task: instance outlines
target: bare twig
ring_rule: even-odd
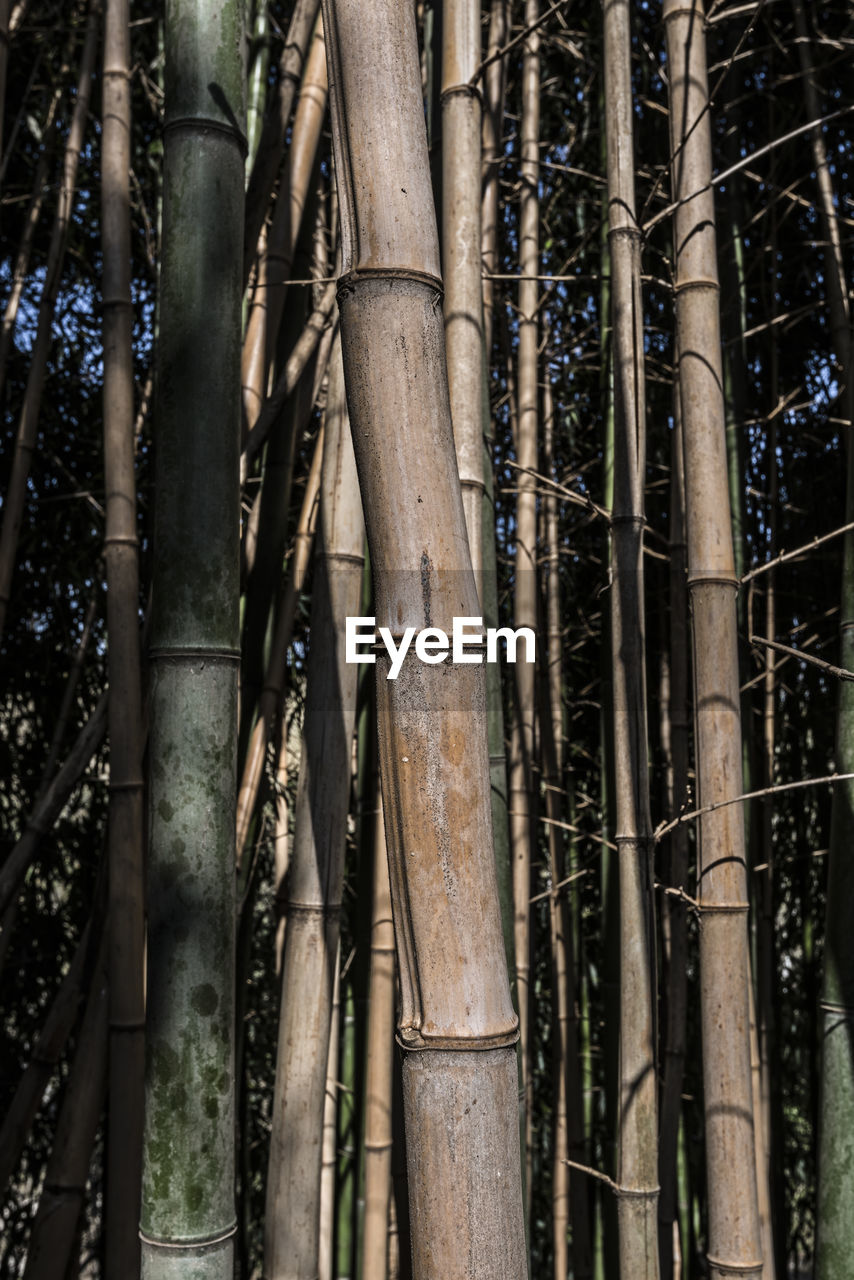
[[[778,784],[720,801],[680,815],[671,822],[659,824],[654,833],[655,843],[683,823],[723,807],[772,794],[819,785],[828,784],[854,779],[854,773],[837,773],[818,778],[805,779],[783,784]]]
[[[780,553],[777,557],[750,570],[741,577],[739,584],[743,584],[766,572],[777,565],[799,557],[814,549],[820,545],[854,529],[854,522],[850,522],[826,534],[814,537],[810,542],[792,551]]]
[[[854,672],[847,669],[837,667],[825,661],[805,652],[762,637],[751,635],[750,640],[751,645],[759,646],[777,651],[820,668],[842,680],[854,681]]]

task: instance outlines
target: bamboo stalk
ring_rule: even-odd
[[[741,740],[736,619],[736,586],[728,489],[720,349],[718,285],[711,169],[711,137],[702,0],[664,0],[663,10],[668,51],[675,236],[676,310],[679,380],[685,455],[689,595],[693,619],[696,757],[700,806],[720,803],[741,791]],[[704,814],[700,822],[698,895],[701,906],[701,983],[709,1219],[708,1261],[713,1280],[733,1272],[757,1277],[763,1272],[758,1213],[749,1045],[747,895],[743,821],[739,806],[723,805]]]
[[[392,1155],[392,1096],[394,1033],[394,998],[395,978],[394,939],[382,799],[377,778],[376,810],[374,816],[374,874],[371,937],[371,955],[365,1115],[365,1209],[362,1248],[362,1275],[373,1280],[386,1280]]]
[[[160,333],[158,352],[157,457],[151,651],[150,818],[146,1108],[141,1229],[143,1278],[157,1280],[189,1274],[211,1280],[232,1277],[234,1246],[234,874],[238,644],[240,347],[245,142],[242,7],[234,0],[169,1],[166,12],[166,103]]]
[[[279,63],[277,88],[269,102],[247,188],[246,199],[243,281],[248,279],[257,248],[271,193],[283,154],[287,129],[296,92],[300,82],[320,0],[296,0]]]
[[[96,55],[99,24],[99,0],[92,0],[77,86],[77,96],[65,150],[57,211],[51,238],[39,310],[37,330],[15,443],[10,480],[4,502],[2,528],[0,532],[0,637],[4,629],[9,602],[18,540],[24,517],[29,470],[37,442],[39,414],[52,338],[52,322],[72,213],[79,156],[83,145]]]
[[[506,43],[510,25],[512,6],[511,0],[491,0],[487,57],[492,59],[486,71],[484,88],[485,96],[482,141],[483,189],[481,212],[483,281],[482,286],[484,322],[484,340],[487,362],[491,360],[494,296],[493,274],[498,271],[499,180],[499,165],[503,155],[502,136],[507,75],[506,70],[506,59],[493,56]]]
[[[535,30],[524,41],[522,80],[521,181],[519,224],[520,258],[518,366],[518,435],[516,446],[519,473],[516,512],[516,548],[514,594],[514,626],[537,628],[537,511],[536,482],[532,473],[538,470],[538,286],[535,277],[539,263],[539,32]],[[521,1038],[522,1078],[525,1101],[525,1145],[526,1199],[530,1214],[533,1175],[532,1098],[530,1047],[531,860],[534,842],[534,787],[535,673],[532,664],[515,664],[515,719],[512,731],[509,767],[511,853],[512,857],[517,995]],[[540,0],[526,0],[524,18],[527,29],[536,24]]]
[[[139,1213],[141,1182],[144,1064],[143,935],[144,929],[143,852],[143,737],[139,628],[139,582],[135,487],[130,222],[130,151],[131,133],[129,0],[106,0],[103,74],[102,205],[104,348],[104,442],[106,505],[105,561],[107,581],[110,777],[109,834],[109,972],[110,976],[109,1111],[106,1152],[105,1266],[109,1275],[134,1275],[139,1269]]]
[[[483,344],[481,258],[481,98],[472,83],[480,58],[480,17],[478,0],[443,0],[441,99],[442,125],[442,264],[445,283],[444,313],[449,392],[456,453],[472,563],[481,597],[482,544],[483,460],[481,364]]]
[[[646,697],[643,547],[646,416],[643,347],[643,313],[640,284],[641,235],[635,213],[633,109],[631,78],[631,36],[628,0],[607,0],[604,10],[604,35],[608,208],[614,372],[614,492],[611,525],[611,642],[612,646],[615,790],[615,841],[618,851],[620,906],[620,1018],[617,1200],[621,1275],[657,1280],[659,1273],[657,1226],[658,1195],[655,941],[653,890],[653,844],[649,802]]]
[[[296,800],[294,845],[289,864],[289,891],[267,1195],[265,1235],[265,1274],[272,1280],[300,1280],[316,1276],[318,1266],[323,1113],[335,963],[338,947],[352,740],[355,716],[357,666],[344,660],[345,619],[357,615],[361,591],[364,533],[355,467],[346,414],[340,345],[336,345],[330,373],[321,487],[320,534],[312,596],[311,642],[299,785]]]
[[[400,1042],[405,1046],[404,1090],[414,1275],[420,1280],[449,1275],[522,1277],[526,1272],[516,1109],[515,1019],[510,1002],[492,855],[483,671],[478,665],[407,662],[391,682],[387,653],[376,654],[380,757],[396,938],[401,974]],[[341,213],[344,274],[338,288],[345,376],[376,591],[376,620],[397,635],[406,626],[452,628],[453,616],[477,616],[478,604],[455,465],[446,375],[437,242],[421,96],[414,12],[384,0],[367,10],[352,0],[335,0],[323,7],[330,66],[333,131]],[[387,163],[389,137],[405,167]],[[423,458],[435,460],[429,484],[424,483]]]

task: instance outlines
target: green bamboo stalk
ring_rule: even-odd
[[[151,652],[151,758],[146,1096],[142,1215],[142,1274],[145,1280],[231,1278],[233,1268],[234,1200],[234,875],[238,622],[241,251],[243,227],[244,88],[242,7],[237,0],[169,0],[166,11],[166,101],[160,335],[158,354],[157,458]]]
[[[267,0],[259,0],[255,16],[250,57],[247,97],[247,137],[248,153],[247,162],[251,170],[257,154],[263,123],[270,55],[269,38],[269,21]]]

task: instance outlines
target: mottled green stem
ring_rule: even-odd
[[[238,632],[241,245],[243,233],[244,92],[242,7],[237,0],[168,0],[166,12],[166,99],[163,234],[157,421],[157,454],[151,680],[148,1032],[142,1220],[142,1273],[146,1280],[225,1280],[232,1275],[234,1226],[234,1101],[233,1062],[234,870]]]

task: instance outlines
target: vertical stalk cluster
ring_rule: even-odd
[[[711,186],[711,134],[702,0],[663,0],[669,73],[675,241],[675,285],[678,372],[686,479],[688,586],[693,622],[696,765],[700,808],[737,797],[742,791],[740,704],[736,627],[736,587],[727,474],[713,193]],[[714,1280],[733,1274],[760,1276],[762,1269],[758,1212],[749,1044],[747,890],[742,806],[730,804],[702,814],[699,827],[699,870],[701,997],[709,1217],[709,1269]]]
[[[516,1019],[510,1002],[492,851],[483,666],[407,661],[395,682],[387,680],[388,660],[383,649],[376,661],[380,761],[401,987],[398,1039],[405,1049],[404,1098],[414,1274],[422,1280],[450,1275],[523,1277],[526,1273],[516,1103]],[[335,156],[341,206],[344,272],[338,294],[348,397],[376,591],[376,621],[398,636],[406,626],[451,628],[453,616],[477,616],[478,604],[455,461],[447,385],[436,230],[420,89],[414,13],[386,0],[366,10],[354,0],[334,0],[323,7],[330,61]],[[423,457],[433,461],[428,485],[423,477]],[[396,169],[391,157],[408,159],[405,170]]]
[[[241,264],[244,190],[244,88],[242,7],[238,0],[169,0],[166,11],[166,79],[163,234],[158,375],[154,585],[151,636],[150,831],[145,1143],[141,1227],[143,1276],[150,1280],[187,1275],[225,1279],[233,1273],[234,1193],[234,879],[238,642],[240,353]]]

